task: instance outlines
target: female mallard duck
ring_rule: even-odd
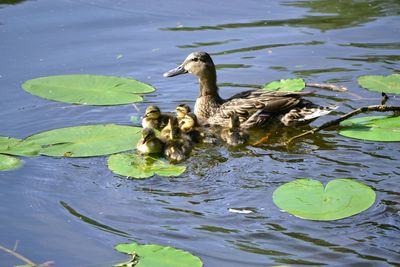
[[[232,113],[230,117],[228,128],[224,128],[221,132],[221,136],[222,140],[226,142],[228,145],[233,146],[237,146],[245,144],[248,140],[249,136],[246,130],[240,128],[240,121],[238,116],[236,113]]]
[[[170,77],[186,73],[191,73],[195,75],[199,78],[200,88],[200,95],[197,99],[195,105],[195,113],[198,119],[203,123],[223,126],[228,124],[230,114],[235,113],[239,116],[239,119],[243,128],[259,127],[266,124],[269,119],[276,116],[285,126],[297,125],[307,123],[321,116],[329,113],[332,109],[318,106],[302,98],[302,96],[311,93],[301,92],[286,92],[259,90],[252,90],[243,92],[224,100],[218,95],[217,79],[215,66],[209,54],[205,52],[194,52],[189,55],[180,66],[165,73],[163,77]]]
[[[158,154],[163,152],[163,147],[164,145],[162,141],[156,137],[154,130],[150,128],[144,128],[141,133],[142,136],[137,145],[137,149],[140,154],[145,154],[143,155],[152,154]]]
[[[142,123],[142,127],[145,128],[150,128],[158,130],[160,130],[166,126],[171,115],[166,113],[162,113],[159,108],[159,107],[153,105],[146,107],[145,115],[143,116]]]
[[[172,127],[171,128],[165,137],[165,146],[164,155],[168,158],[170,162],[177,163],[182,161],[189,157],[190,154],[193,147],[193,144],[189,137],[181,131],[177,124],[173,123],[168,123]],[[171,122],[171,118],[170,121]]]

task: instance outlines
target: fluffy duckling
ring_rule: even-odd
[[[141,133],[142,136],[137,145],[137,149],[140,154],[145,154],[143,155],[152,154],[158,154],[163,152],[163,149],[164,145],[162,141],[156,137],[154,130],[150,128],[144,128]]]
[[[189,114],[191,112],[191,108],[186,104],[179,104],[176,108],[176,116],[178,120],[179,124],[182,119],[183,119],[185,115]]]
[[[193,147],[193,144],[188,136],[181,131],[177,124],[168,124],[172,126],[167,135],[165,141],[165,148],[164,152],[165,156],[169,159],[169,161],[174,163],[178,163],[188,158]]]
[[[221,132],[221,137],[228,145],[233,146],[237,146],[245,144],[248,141],[249,137],[248,132],[243,129],[241,129],[240,124],[239,116],[235,113],[232,113],[230,117],[229,122],[228,128],[224,128]]]
[[[165,127],[163,127],[160,133],[161,138],[163,141],[167,140],[170,136],[170,134],[173,128],[179,128],[179,124],[177,118],[175,117],[170,117],[168,120],[168,122]]]
[[[153,105],[146,107],[145,115],[143,116],[142,125],[143,128],[150,128],[158,130],[160,130],[166,126],[171,115],[167,113],[162,113],[159,108],[159,107]]]
[[[199,143],[202,139],[202,134],[199,126],[197,120],[196,116],[192,113],[187,113],[189,114],[184,115],[181,119],[179,126],[182,132],[188,135],[194,143]]]

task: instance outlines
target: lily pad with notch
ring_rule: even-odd
[[[23,89],[32,94],[47,99],[67,103],[89,105],[119,105],[144,101],[140,94],[149,93],[155,91],[154,87],[136,80],[127,78],[110,76],[86,75],[61,75],[59,76],[52,76],[36,78],[23,83]]]
[[[163,160],[156,158],[148,156],[143,157],[139,155],[130,153],[119,154],[111,155],[108,160],[108,168],[115,173],[124,176],[139,179],[147,178],[151,177],[155,175],[164,176],[178,176],[185,172],[186,168],[185,166],[173,165]]]
[[[360,86],[368,90],[386,93],[400,94],[400,74],[393,74],[388,76],[376,75],[371,75],[361,76],[358,78],[358,82]]]
[[[200,258],[186,251],[174,248],[175,247],[156,245],[158,244],[146,244],[142,245],[135,243],[128,244],[119,244],[114,247],[117,251],[131,255],[132,259],[125,263],[114,265],[120,267],[128,267],[132,266],[139,267],[201,267],[204,265],[203,264]]]
[[[340,124],[345,127],[341,130],[339,132],[340,135],[352,138],[374,141],[378,141],[391,142],[400,141],[400,116],[395,117],[385,116],[370,116],[366,117],[363,117],[345,120]]]
[[[58,157],[87,157],[107,155],[134,149],[141,135],[140,133],[141,129],[140,127],[136,127],[111,124],[101,124],[97,125],[87,125],[71,127],[61,128],[43,132],[31,136],[25,139],[42,145],[42,149],[40,153],[43,155]]]
[[[351,179],[337,179],[329,181],[325,187],[320,181],[309,179],[298,179],[282,185],[275,190],[273,194],[273,202],[281,209],[295,216],[303,219],[323,221],[337,220],[358,214],[372,206],[375,201],[376,195],[373,189],[367,186]]]
[[[263,89],[267,90],[276,91],[291,92],[295,92],[303,90],[305,87],[305,83],[303,79],[299,78],[295,79],[282,79],[278,81],[274,81],[264,85]]]

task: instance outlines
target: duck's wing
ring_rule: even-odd
[[[258,111],[262,111],[264,113],[279,113],[285,111],[294,107],[301,102],[301,96],[311,94],[310,92],[282,92],[259,90],[252,90],[239,93],[226,100],[220,107],[221,112],[228,117],[232,112],[236,112],[241,118],[241,122],[244,118],[248,118]]]

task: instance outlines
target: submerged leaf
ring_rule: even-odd
[[[262,88],[266,90],[277,91],[291,92],[300,91],[305,88],[305,83],[303,79],[299,78],[297,79],[283,79],[279,81],[274,81],[264,85]]]
[[[22,156],[34,156],[38,155],[41,148],[38,144],[24,140],[22,140],[14,138],[2,136],[0,136],[0,153],[4,154]]]
[[[339,134],[348,137],[365,140],[378,141],[400,141],[400,117],[378,116],[370,116],[368,117],[364,117],[346,120],[341,123],[342,126],[346,126],[345,128],[339,131]]]
[[[360,86],[366,89],[373,91],[388,93],[400,94],[400,74],[393,74],[388,76],[374,75],[361,76],[358,78],[358,82]]]
[[[125,176],[129,177],[138,178],[146,178],[150,177],[154,175],[165,176],[179,176],[186,170],[186,166],[179,166],[170,164],[161,160],[149,157],[142,157],[136,154],[129,154],[119,154],[111,155],[108,160],[108,168],[115,173]]]
[[[116,105],[140,102],[143,100],[138,94],[153,92],[155,89],[151,86],[135,80],[126,78],[110,76],[84,75],[63,75],[61,76],[51,76],[38,78],[26,81],[22,86],[26,91],[32,94],[46,99],[68,103],[91,105]]]
[[[62,128],[48,131],[33,135],[27,138],[26,140],[37,143],[43,146],[41,154],[49,156],[62,157],[86,157],[106,155],[134,149],[136,144],[140,138],[140,134],[141,128],[137,127],[126,126],[110,124],[104,125],[90,125]]]
[[[363,184],[350,179],[340,179],[332,180],[324,187],[322,183],[316,180],[308,179],[298,179],[291,182],[286,183],[277,188],[273,194],[273,201],[279,208],[291,214],[304,219],[325,221],[342,219],[359,213],[369,208],[375,201],[376,194],[371,188]]]
[[[14,169],[19,167],[22,165],[22,161],[14,157],[1,154],[0,155],[0,171]]]
[[[135,267],[198,267],[204,266],[203,265],[199,257],[193,255],[186,251],[167,246],[163,246],[155,244],[142,245],[135,243],[129,244],[119,244],[115,246],[115,249],[120,252],[129,254],[130,255],[134,254],[138,256],[138,262]]]

